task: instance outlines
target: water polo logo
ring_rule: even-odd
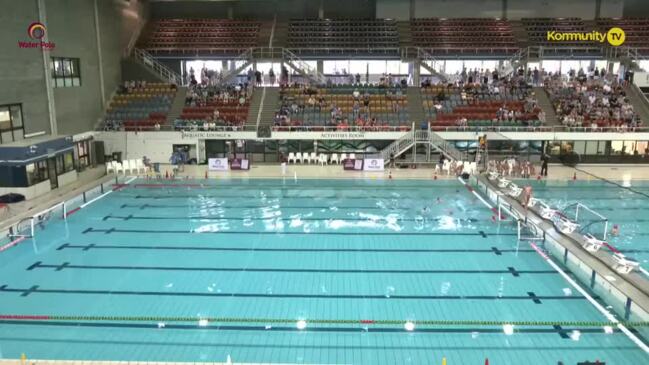
[[[28,34],[31,39],[38,40],[42,39],[45,35],[46,33],[46,29],[44,25],[42,23],[38,22],[33,22],[35,23],[30,24],[28,28]]]
[[[36,49],[40,48],[44,51],[48,51],[55,48],[55,43],[44,40],[46,33],[46,27],[42,23],[38,22],[34,22],[29,25],[27,29],[27,33],[31,41],[18,41],[18,47],[24,49]]]

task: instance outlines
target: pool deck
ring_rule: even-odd
[[[579,259],[598,275],[622,293],[645,312],[649,313],[649,281],[645,275],[636,270],[628,274],[623,275],[614,270],[615,262],[611,254],[603,250],[595,252],[589,252],[582,246],[583,238],[579,233],[564,234],[558,231],[553,224],[541,217],[535,207],[531,207],[526,213],[524,208],[519,201],[503,193],[499,199],[506,201],[520,217],[524,217],[533,224],[544,231],[546,237],[550,237]],[[503,192],[498,186],[484,176],[479,176],[478,179],[492,190]]]

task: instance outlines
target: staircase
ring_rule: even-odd
[[[175,120],[179,118],[185,105],[185,99],[188,87],[178,87],[176,93],[175,98],[172,103],[171,107],[167,115],[166,124],[173,127]]]
[[[252,63],[253,57],[253,48],[250,48],[236,57],[233,61],[235,61],[235,65],[238,62],[242,62],[241,66],[235,69],[224,72],[218,84],[221,85],[226,85]]]
[[[163,64],[159,62],[150,54],[146,51],[138,48],[134,48],[132,54],[132,59],[160,77],[160,79],[173,84],[178,85],[183,85],[181,76]]]
[[[429,130],[417,130],[413,129],[380,151],[379,155],[385,162],[389,161],[390,157],[397,157],[410,149],[416,144],[429,144],[436,149],[439,153],[443,154],[448,158],[452,160],[468,161],[468,155],[456,149],[453,145],[442,138],[436,133]]]
[[[408,21],[400,21],[398,22],[397,23],[397,29],[399,37],[399,42],[401,47],[408,47],[412,46],[412,39],[410,22]]]
[[[272,47],[286,47],[288,44],[288,30],[289,24],[285,21],[277,21],[275,25],[275,29],[274,31],[272,43]]]
[[[433,55],[421,48],[417,48],[417,59],[420,66],[429,71],[434,76],[440,79],[443,83],[452,82],[454,78],[450,75],[442,71],[444,65],[444,61],[436,59]]]
[[[626,86],[625,89],[626,95],[633,106],[635,112],[639,115],[640,119],[645,125],[649,124],[649,101],[642,91],[641,91],[637,85],[631,84],[633,85]]]
[[[247,118],[246,125],[255,125],[258,127],[261,125],[267,125],[272,126],[279,99],[279,87],[265,87],[261,88],[257,88],[253,93]],[[259,125],[257,122],[259,117]]]
[[[407,90],[407,95],[408,107],[410,115],[410,119],[415,122],[415,128],[419,127],[419,123],[428,120],[423,108],[420,88],[416,86],[409,86]]]
[[[285,63],[304,77],[310,80],[317,85],[321,85],[326,83],[326,77],[315,68],[312,67],[302,60],[296,55],[292,52],[287,49],[283,49],[282,54]]]
[[[526,49],[519,49],[507,60],[508,64],[503,67],[500,71],[500,77],[505,77],[513,74],[518,68],[522,66],[527,62],[526,55]]]
[[[261,24],[259,31],[259,35],[257,43],[257,47],[269,47],[269,44],[271,40],[270,38],[273,33],[273,26],[274,22],[272,21],[266,21]]]
[[[553,106],[549,98],[547,93],[543,87],[534,87],[533,90],[539,105],[545,114],[545,126],[560,126],[561,124],[556,114]]]

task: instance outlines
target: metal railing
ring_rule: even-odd
[[[410,131],[403,136],[389,144],[389,145],[380,151],[379,155],[386,161],[392,157],[396,157],[414,145],[415,141],[415,135],[414,131]]]
[[[313,81],[317,84],[326,84],[326,77],[315,68],[311,66],[307,63],[301,59],[295,54],[287,49],[283,49],[282,55],[284,60],[290,65],[305,76]]]
[[[445,64],[445,60],[439,60],[433,56],[433,55],[421,48],[417,48],[417,57],[422,67],[423,67],[434,75],[437,75],[444,82],[452,81],[452,76],[444,72]]]
[[[400,126],[349,126],[345,127],[339,126],[273,126],[271,130],[281,132],[339,132],[343,133],[348,132],[392,132],[390,133],[399,132],[407,132],[412,130],[411,126],[404,125]]]
[[[173,84],[182,85],[182,80],[181,76],[163,64],[157,61],[151,54],[144,50],[137,48],[133,48],[133,55],[134,59],[157,74],[163,79]]]
[[[240,54],[233,60],[235,68],[223,73],[218,83],[221,85],[227,84],[231,79],[235,78],[246,68],[252,63],[253,57],[253,52],[254,48],[250,48]],[[238,62],[242,64],[240,66],[236,66]]]
[[[431,131],[429,134],[429,142],[434,146],[442,153],[451,159],[456,160],[467,160],[468,152],[464,153],[458,150],[453,143],[446,140],[440,136],[436,133]]]

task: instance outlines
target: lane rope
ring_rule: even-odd
[[[303,319],[309,324],[346,324],[350,325],[359,324],[390,325],[398,325],[402,326],[409,322],[421,326],[501,326],[506,325],[538,327],[543,326],[582,327],[614,327],[620,324],[631,327],[649,327],[649,321],[622,321],[618,322],[602,321],[506,321],[484,320],[430,320],[352,319]],[[187,322],[206,321],[214,323],[252,323],[275,324],[289,324],[297,322],[301,319],[277,318],[253,318],[231,317],[203,317],[181,316],[115,316],[103,315],[93,316],[71,315],[34,315],[12,314],[0,314],[0,320],[35,321],[76,321],[99,322]]]

